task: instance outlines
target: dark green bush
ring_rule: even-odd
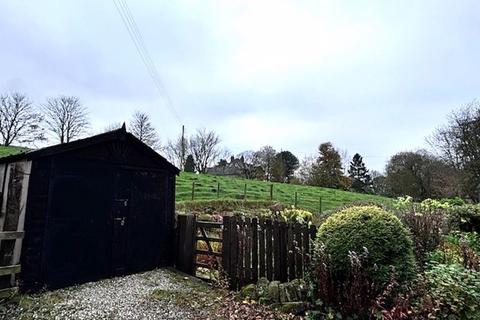
[[[466,232],[454,231],[448,235],[445,240],[449,243],[455,245],[460,246],[463,242],[479,254],[480,254],[480,234],[476,232]]]
[[[454,206],[448,209],[449,221],[450,228],[469,232],[473,231],[480,232],[480,205],[470,205]]]
[[[378,285],[386,283],[390,280],[391,267],[393,266],[400,282],[410,279],[414,276],[414,258],[410,234],[395,215],[376,206],[350,207],[335,214],[328,218],[318,231],[316,241],[316,247],[324,247],[325,252],[330,258],[332,264],[331,268],[335,279],[347,279],[350,267],[349,255],[352,251],[358,253],[368,251],[368,261],[363,263],[368,273],[370,280]]]
[[[461,206],[466,204],[466,203],[462,198],[458,197],[453,197],[455,198],[446,198],[440,199],[440,202],[446,204],[450,205],[451,206]]]
[[[474,270],[480,273],[480,236],[475,232],[470,233],[466,232],[454,231],[445,237],[443,244],[435,251],[429,255],[429,263],[448,264],[454,264],[454,263],[463,265],[465,268]]]

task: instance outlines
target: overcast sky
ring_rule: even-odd
[[[100,132],[109,122],[126,122],[135,109],[149,112],[164,142],[180,133],[182,123],[189,134],[201,127],[214,130],[221,136],[224,146],[235,153],[269,144],[279,150],[290,150],[300,158],[307,154],[315,153],[320,142],[330,141],[339,149],[362,153],[368,168],[383,170],[386,160],[397,151],[414,150],[426,146],[425,137],[443,123],[451,110],[479,97],[480,53],[480,1],[439,0],[397,1],[320,1],[248,1],[244,0],[194,1],[127,1],[166,90],[160,94],[147,72],[112,1],[68,1],[0,0],[0,92],[20,91],[29,95],[34,102],[41,103],[48,97],[61,94],[78,96],[89,109],[92,123],[91,133]],[[170,97],[179,119],[169,109],[165,99],[166,94]]]

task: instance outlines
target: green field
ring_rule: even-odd
[[[18,153],[22,152],[22,151],[26,150],[26,148],[10,146],[0,146],[0,157],[3,157]]]
[[[372,195],[349,192],[335,189],[268,182],[247,179],[195,174],[182,172],[177,178],[176,191],[176,202],[192,200],[192,186],[195,181],[194,200],[232,199],[241,200],[270,200],[270,189],[273,184],[273,201],[277,201],[287,205],[295,205],[295,192],[297,195],[297,207],[314,212],[325,211],[330,210],[354,201],[364,201],[373,200],[383,202],[388,202],[388,198]],[[6,147],[0,146],[0,157],[18,153],[26,149],[17,147]],[[217,189],[220,185],[219,193]]]
[[[344,191],[335,189],[307,186],[267,182],[254,180],[207,175],[203,175],[182,172],[177,179],[176,201],[183,201],[192,200],[192,192],[193,182],[195,182],[194,200],[225,199],[270,200],[270,189],[273,184],[273,201],[278,201],[287,205],[295,205],[295,193],[297,193],[297,207],[308,210],[312,212],[319,212],[321,203],[321,211],[330,210],[354,201],[367,201],[371,200],[383,202],[389,202],[388,198],[377,196]],[[216,191],[220,183],[220,192]]]

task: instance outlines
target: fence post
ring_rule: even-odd
[[[220,188],[220,182],[218,182],[217,185],[217,198],[219,198]]]
[[[258,233],[259,243],[258,248],[259,246],[259,277],[265,277],[266,275],[265,271],[266,269],[265,260],[266,262],[266,257],[265,236],[265,220],[261,217],[258,222],[259,228]]]
[[[323,213],[322,212],[322,198],[320,195],[319,200],[319,214]]]
[[[244,200],[246,200],[247,196],[247,185],[245,182],[244,187]]]
[[[271,184],[270,187],[270,201],[274,200],[273,199],[273,184]]]
[[[176,265],[179,270],[189,274],[193,275],[195,271],[195,256],[194,252],[196,239],[195,240],[196,230],[196,220],[195,216],[191,215],[178,215],[178,226],[177,237],[178,248]]]
[[[252,268],[251,279],[255,284],[258,280],[258,272],[259,268],[258,261],[258,219],[254,217],[251,221],[251,229],[252,229],[251,233],[252,239],[251,237],[252,244],[251,248],[252,252]]]
[[[244,222],[244,226],[245,230],[244,237],[245,240],[244,245],[244,281],[243,285],[251,283],[252,279],[252,266],[251,262],[252,254],[252,224],[251,219],[247,217]]]
[[[289,281],[288,280],[288,247],[287,249],[288,243],[288,225],[287,223],[283,221],[279,223],[279,243],[280,249],[279,247],[280,255],[280,276],[279,280],[283,282]]]
[[[272,226],[273,224],[273,236],[272,240],[273,248],[273,279],[276,280],[281,280],[280,273],[281,275],[281,265],[282,267],[280,255],[281,242],[279,221],[273,221]]]
[[[271,219],[267,219],[264,223],[265,227],[265,239],[266,245],[265,250],[266,256],[265,254],[266,262],[266,276],[269,281],[273,281],[274,279],[273,261],[274,257],[273,249],[272,244],[273,230],[274,230]]]
[[[297,208],[298,202],[298,196],[296,191],[295,194],[294,207]]]
[[[230,281],[230,288],[234,290],[238,289],[239,271],[239,255],[238,257],[239,251],[239,246],[240,248],[239,241],[239,234],[240,230],[238,224],[238,220],[236,216],[232,216],[228,218],[229,237],[229,241],[228,245],[225,249],[229,250],[229,269],[228,274]],[[222,252],[224,249],[222,243]]]
[[[223,219],[222,243],[222,266],[225,273],[229,281],[231,286],[233,285],[231,281],[233,276],[231,268],[231,257],[230,259],[231,249],[230,245],[231,243],[232,230],[231,223],[231,216],[224,216]]]
[[[195,192],[195,182],[196,181],[192,182],[192,193],[191,198],[192,202],[194,200]]]

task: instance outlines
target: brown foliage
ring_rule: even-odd
[[[412,235],[414,247],[414,253],[419,267],[422,268],[426,259],[428,253],[433,251],[442,243],[442,239],[447,230],[446,215],[444,210],[439,209],[421,210],[417,205],[413,205],[399,214],[399,215],[404,224],[408,227]]]

